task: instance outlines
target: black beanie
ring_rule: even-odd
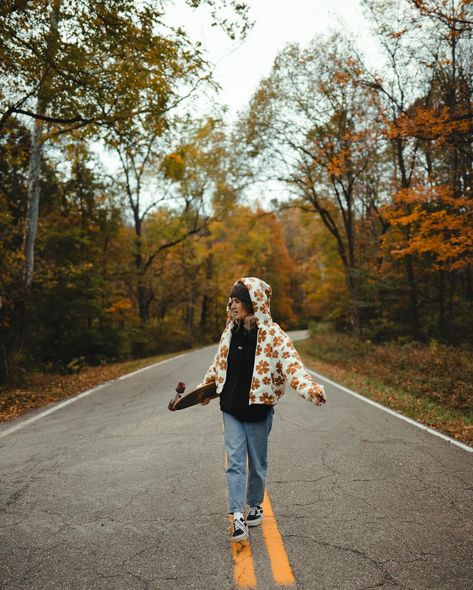
[[[249,305],[252,310],[252,303],[250,295],[248,291],[242,282],[237,282],[233,287],[230,293],[230,297],[234,297],[239,299]]]

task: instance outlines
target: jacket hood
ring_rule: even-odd
[[[266,322],[272,322],[270,307],[270,303],[272,292],[271,286],[261,279],[254,277],[245,277],[239,279],[234,283],[242,282],[248,291],[252,302],[254,313],[258,324]]]

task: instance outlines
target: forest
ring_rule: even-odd
[[[470,0],[366,0],[362,3],[380,51],[376,66],[363,54],[348,33],[338,30],[314,37],[309,44],[290,44],[279,51],[269,75],[262,79],[246,107],[231,121],[219,106],[217,89],[203,48],[182,29],[166,23],[166,1],[5,0],[0,7],[0,369],[0,384],[16,383],[32,371],[71,372],[86,366],[146,357],[215,342],[225,322],[225,309],[231,284],[241,276],[259,276],[273,286],[272,317],[286,329],[323,325],[364,342],[404,344],[437,342],[456,347],[471,347],[473,328],[473,42],[473,12]],[[252,20],[247,5],[231,0],[186,0],[191,9],[202,10],[232,38],[244,38]],[[264,186],[277,186],[277,197],[264,198]],[[214,92],[218,102],[205,101]]]

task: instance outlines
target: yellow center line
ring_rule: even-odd
[[[255,573],[253,560],[250,545],[248,541],[243,541],[241,542],[231,542],[231,549],[234,566],[234,580],[238,587],[243,588],[256,588],[257,583]],[[232,523],[232,518],[230,515],[230,523]]]
[[[256,588],[257,584],[252,555],[250,545],[248,541],[242,542],[230,542],[234,569],[234,578],[236,585],[240,588]],[[224,468],[227,469],[227,456],[224,450]],[[230,527],[233,523],[232,515],[229,515]]]
[[[291,586],[295,584],[295,580],[284,545],[271,504],[267,491],[266,490],[263,502],[264,517],[261,524],[263,535],[266,545],[271,565],[274,581],[281,586]]]
[[[267,491],[266,489],[262,506],[264,513],[264,517],[261,524],[262,531],[271,565],[272,572],[275,583],[280,586],[293,586],[296,582],[291,568],[282,537],[279,531],[277,523]],[[230,542],[234,568],[234,579],[238,588],[257,588],[257,583],[253,558],[249,541],[242,542]],[[224,466],[226,471],[227,465],[227,455],[224,451]],[[230,525],[232,525],[232,514],[229,518]]]

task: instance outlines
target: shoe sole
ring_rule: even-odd
[[[259,518],[254,520],[247,521],[246,523],[248,527],[252,527],[259,526],[261,523],[263,519],[263,515]]]
[[[232,537],[231,536],[230,541],[234,543],[238,542],[242,542],[248,540],[249,536],[248,534],[244,534],[246,535],[242,535],[236,538]]]

